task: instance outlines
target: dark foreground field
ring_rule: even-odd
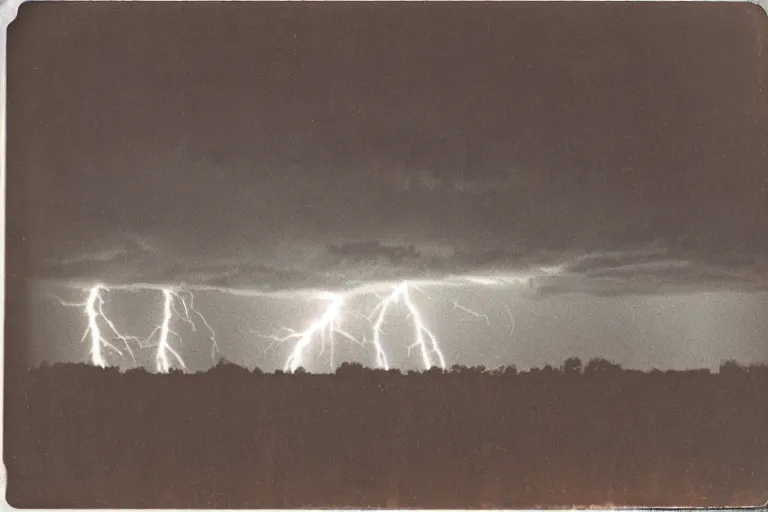
[[[595,505],[683,505],[706,506],[765,503],[768,493],[768,368],[725,365],[720,372],[630,372],[605,362],[592,362],[582,372],[577,364],[563,370],[481,372],[477,369],[404,375],[344,365],[335,375],[260,374],[225,363],[204,374],[153,375],[142,371],[119,372],[80,365],[58,365],[31,370],[6,404],[8,501],[18,507],[294,507],[317,506],[457,508]]]

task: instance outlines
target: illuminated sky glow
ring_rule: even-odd
[[[322,9],[301,3],[189,4],[181,15],[171,6],[156,6],[149,21],[140,4],[109,2],[80,11],[74,3],[44,11],[27,3],[9,29],[8,250],[9,282],[26,300],[9,301],[18,361],[76,361],[146,367],[156,371],[205,369],[221,356],[250,367],[328,371],[348,359],[376,367],[414,369],[462,364],[535,366],[560,363],[569,356],[611,358],[630,368],[716,367],[726,357],[755,363],[768,360],[768,176],[768,110],[763,88],[767,56],[757,52],[765,31],[755,6],[725,7],[711,3],[692,12],[680,5],[555,6],[542,2],[469,5],[330,4]],[[27,37],[30,22],[46,37]]]
[[[538,271],[523,275],[477,279],[473,276],[408,283],[373,282],[346,290],[267,291],[252,289],[170,288],[165,285],[101,285],[98,290],[109,298],[110,314],[99,317],[115,325],[115,318],[131,318],[132,327],[121,321],[123,331],[130,329],[129,340],[141,340],[137,362],[114,349],[108,356],[90,356],[91,363],[99,365],[99,357],[126,369],[140,363],[151,369],[150,355],[154,354],[156,371],[187,367],[184,360],[193,359],[192,372],[210,367],[221,355],[244,366],[293,371],[300,366],[314,372],[333,371],[342,361],[356,361],[374,368],[424,369],[462,364],[493,366],[516,364],[522,368],[560,363],[567,357],[609,357],[629,367],[653,368],[717,367],[722,360],[733,357],[746,362],[761,361],[760,336],[768,324],[761,315],[767,311],[766,292],[720,291],[701,292],[682,288],[675,292],[595,295],[598,285],[585,276],[567,275],[566,265],[557,271]],[[58,306],[47,324],[38,326],[37,333],[71,326],[79,315],[61,309],[62,300],[49,301],[49,307]],[[53,352],[65,360],[88,360],[88,353],[74,345],[38,348],[38,358],[50,358]],[[37,292],[53,289],[93,297],[93,290],[47,282],[36,285]],[[592,291],[552,293],[550,280],[567,278],[568,287]],[[198,330],[190,319],[197,314],[203,319],[200,307],[211,320],[206,329]],[[147,337],[146,328],[154,319],[162,320]],[[86,301],[67,303],[88,310]],[[224,346],[210,344],[223,334]],[[608,347],[599,340],[606,335],[613,341]],[[169,339],[182,340],[174,349]],[[175,329],[186,330],[182,337]],[[677,343],[664,342],[673,337]]]

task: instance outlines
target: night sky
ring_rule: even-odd
[[[367,286],[382,294],[401,279],[426,283],[411,294],[443,348],[449,364],[540,366],[560,363],[568,356],[605,357],[631,368],[716,368],[722,360],[768,362],[768,112],[764,42],[768,28],[763,10],[750,4],[572,4],[534,3],[408,4],[367,2],[342,4],[290,3],[24,3],[8,32],[8,142],[9,246],[24,246],[24,264],[9,259],[9,273],[27,283],[25,341],[31,361],[88,361],[88,346],[78,343],[87,322],[81,310],[61,307],[51,295],[80,302],[92,283],[182,286],[195,293],[195,305],[215,329],[222,354],[232,361],[271,370],[282,365],[290,347],[259,338],[283,326],[301,330],[322,314],[325,303],[312,294]],[[147,337],[161,316],[161,292],[112,290],[104,307],[122,331]],[[406,352],[412,328],[402,307],[388,319],[385,337],[394,367],[419,368],[418,356]],[[184,342],[173,341],[191,369],[204,369],[211,364],[210,345],[201,331],[191,332],[175,319]],[[375,363],[372,348],[339,342],[335,359]],[[378,299],[360,293],[350,306],[367,315]],[[370,326],[351,313],[346,328],[362,338]],[[311,371],[328,371],[329,359],[312,348]],[[152,368],[153,349],[143,350],[138,363]],[[454,302],[489,318],[478,318],[454,306]]]

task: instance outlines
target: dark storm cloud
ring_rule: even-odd
[[[347,243],[340,245],[329,245],[328,250],[331,255],[338,257],[340,261],[350,261],[356,263],[367,261],[382,261],[397,265],[404,263],[407,260],[411,261],[419,259],[421,255],[414,247],[413,245],[406,247],[384,245],[380,242],[376,241],[364,241],[360,242]]]
[[[766,27],[755,24],[755,6],[612,5],[482,4],[221,4],[151,5],[103,3],[42,9],[26,3],[9,31],[9,183],[9,196],[21,197],[23,228],[9,232],[9,244],[28,244],[31,277],[195,283],[221,287],[299,288],[411,277],[525,272],[563,263],[565,275],[543,278],[540,291],[584,290],[596,293],[665,289],[664,284],[695,289],[761,286],[768,250],[767,114],[761,88],[766,68],[759,46]]]
[[[708,261],[701,255],[693,259],[685,259],[694,255],[687,253],[675,253],[666,249],[660,251],[656,247],[636,252],[585,255],[562,266],[557,274],[536,279],[535,286],[540,294],[566,293],[577,291],[603,296],[634,294],[687,293],[721,290],[742,291],[763,291],[768,289],[768,266],[765,261],[760,261],[748,256],[733,257],[728,260],[712,258]]]
[[[392,246],[369,240],[327,246],[304,259],[294,259],[290,265],[274,260],[252,258],[219,260],[184,258],[144,244],[130,241],[115,249],[79,255],[66,261],[52,261],[38,272],[38,278],[83,284],[101,282],[113,285],[148,284],[215,288],[233,291],[267,293],[319,289],[338,290],[401,280],[458,280],[480,286],[525,283],[526,292],[541,296],[578,292],[602,296],[634,294],[661,294],[724,290],[759,291],[768,289],[768,266],[765,261],[746,255],[706,259],[706,255],[677,252],[655,245],[634,251],[579,254],[542,253],[538,255],[524,255],[499,249],[474,253],[457,251],[447,254],[422,254],[416,246]]]

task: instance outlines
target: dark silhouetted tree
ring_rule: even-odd
[[[541,370],[543,374],[547,375],[551,375],[558,372],[557,371],[553,366],[549,364],[546,364]]]
[[[452,373],[458,374],[462,374],[467,373],[469,369],[465,365],[455,364],[451,366],[450,371]]]
[[[589,361],[584,369],[584,374],[592,374],[607,373],[619,371],[622,369],[621,365],[614,363],[603,358],[594,358]]]
[[[346,376],[351,377],[363,375],[366,370],[361,363],[355,362],[344,362],[336,369],[335,374],[338,376]]]
[[[517,366],[513,365],[506,365],[503,370],[503,374],[506,376],[517,376],[518,372]]]
[[[576,357],[571,357],[566,359],[561,367],[562,372],[566,374],[580,374],[583,369],[583,364],[580,358]]]
[[[744,368],[735,360],[727,360],[719,365],[719,371],[722,375],[727,376],[734,376],[742,374],[744,372]]]

